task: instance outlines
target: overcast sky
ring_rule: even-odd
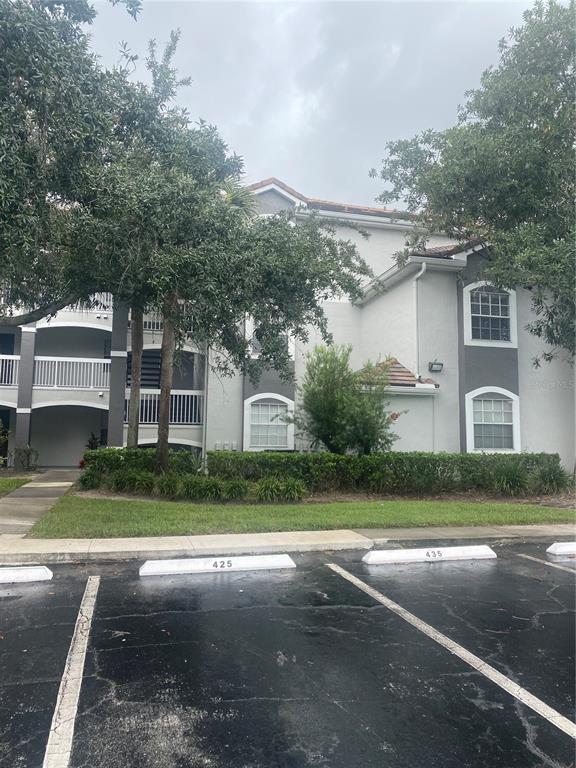
[[[192,119],[202,118],[217,125],[228,145],[244,158],[248,182],[274,175],[306,195],[350,203],[373,204],[382,184],[368,178],[369,169],[380,162],[387,140],[407,138],[427,128],[442,128],[453,124],[465,91],[478,85],[481,71],[497,61],[497,44],[511,26],[518,25],[529,1],[472,2],[274,2],[241,2],[144,0],[144,9],[135,22],[120,8],[97,2],[98,17],[91,30],[93,46],[107,67],[118,63],[120,41],[126,41],[133,52],[142,56],[137,75],[146,80],[144,61],[148,39],[155,38],[162,47],[172,29],[180,28],[182,35],[175,63],[181,75],[191,75],[193,84],[180,92],[179,102],[188,107]]]

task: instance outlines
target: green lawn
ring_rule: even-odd
[[[407,500],[280,505],[195,504],[164,501],[114,500],[67,495],[61,498],[52,510],[33,526],[30,536],[46,538],[91,538],[259,532],[348,528],[399,527],[453,525],[488,525],[574,522],[576,518],[575,510],[497,502],[483,503],[456,501],[429,501]]]
[[[0,496],[5,495],[15,490],[24,484],[30,481],[31,478],[21,477],[0,477]]]

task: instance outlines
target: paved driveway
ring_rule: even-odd
[[[136,565],[54,566],[55,580],[44,584],[0,587],[0,766],[34,768],[43,764],[67,655],[88,578],[94,599],[77,711],[65,711],[72,742],[70,758],[49,757],[45,768],[231,768],[384,768],[529,768],[574,766],[574,741],[562,726],[574,717],[574,564],[546,564],[545,544],[515,544],[498,548],[498,560],[368,567],[359,563],[361,552],[294,556],[299,568],[292,571],[139,578]],[[344,576],[355,578],[401,610],[392,610]],[[463,649],[490,665],[476,670],[459,655]],[[488,669],[510,683],[511,693],[493,680]],[[431,636],[431,630],[455,645],[458,654]],[[526,692],[540,705],[521,703]]]

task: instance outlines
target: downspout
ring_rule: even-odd
[[[209,355],[210,349],[208,344],[205,345],[205,360],[204,383],[203,414],[203,421],[202,444],[201,452],[202,468],[202,472],[207,475],[208,471],[207,460],[207,443],[208,399],[209,367]]]
[[[419,338],[419,312],[418,289],[418,282],[425,273],[427,268],[427,263],[423,262],[420,270],[413,279],[414,302],[415,316],[415,355],[416,369],[415,371],[416,377],[419,381],[421,376],[420,369]]]

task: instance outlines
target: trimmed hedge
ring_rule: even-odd
[[[566,489],[570,482],[569,475],[562,469],[558,454],[463,454],[408,452],[392,452],[362,456],[339,455],[331,453],[307,453],[261,452],[257,453],[211,452],[207,458],[210,475],[228,479],[241,478],[252,482],[272,476],[276,478],[296,478],[312,491],[332,491],[339,490],[405,494],[422,494],[455,491],[481,490],[507,495],[554,493]]]
[[[169,458],[170,469],[167,475],[153,476],[155,449],[100,448],[86,452],[80,483],[84,489],[106,486],[116,491],[135,492],[148,495],[154,493],[163,497],[211,500],[240,500],[250,495],[249,483],[256,483],[256,497],[261,500],[301,500],[307,491],[365,491],[382,494],[425,494],[455,491],[481,491],[513,496],[525,494],[552,494],[568,489],[571,477],[563,470],[558,454],[470,454],[389,452],[364,456],[344,456],[330,453],[246,452],[210,452],[208,458],[209,477],[199,474],[200,463],[196,455],[188,452],[172,451]]]

